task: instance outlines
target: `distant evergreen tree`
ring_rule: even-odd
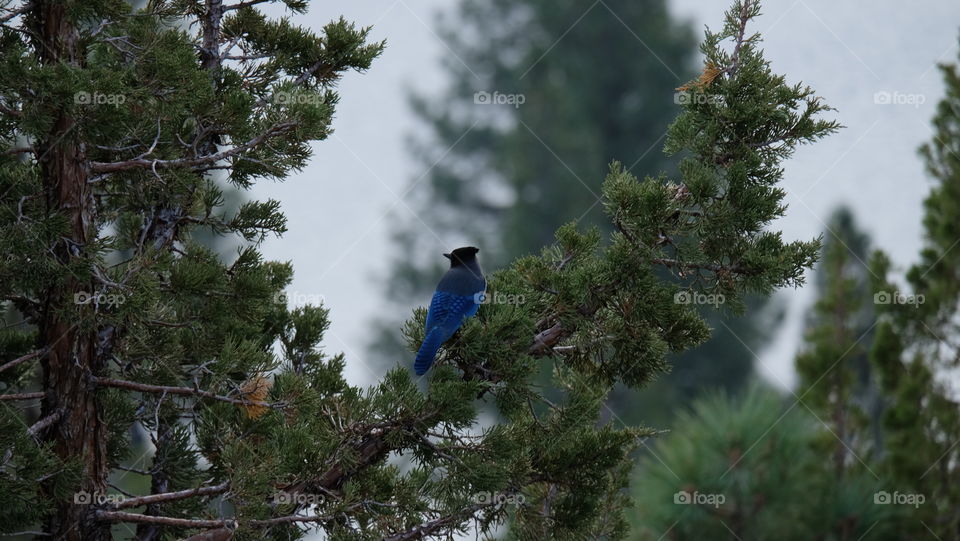
[[[784,242],[771,223],[783,214],[782,165],[798,145],[831,134],[838,124],[821,118],[827,109],[809,88],[788,85],[771,71],[746,26],[760,8],[754,1],[735,2],[722,32],[705,35],[706,71],[683,92],[690,97],[666,135],[666,151],[681,158],[677,179],[637,178],[615,162],[603,185],[601,204],[614,228],[609,235],[564,224],[551,245],[489,277],[489,292],[525,297],[526,303],[485,305],[440,352],[421,393],[407,366],[395,368],[371,389],[349,386],[342,377],[345,357],[324,355],[319,346],[330,319],[322,306],[288,310],[278,295],[291,280],[290,265],[263,261],[256,249],[265,236],[285,229],[276,202],[246,202],[233,214],[224,214],[222,196],[211,175],[218,171],[242,189],[261,177],[282,178],[307,163],[311,142],[327,137],[337,96],[331,88],[344,70],[367,68],[383,48],[344,20],[329,23],[320,34],[262,15],[259,2],[154,2],[136,10],[116,1],[35,1],[9,6],[0,20],[0,62],[8,76],[0,82],[0,299],[18,318],[0,334],[0,532],[35,531],[55,539],[95,539],[134,535],[139,539],[292,539],[312,527],[334,541],[443,539],[472,530],[483,536],[510,520],[514,539],[624,539],[630,454],[650,430],[601,422],[601,410],[614,386],[642,387],[669,368],[667,356],[704,342],[710,329],[692,305],[675,302],[677,294],[721,294],[736,309],[747,295],[800,284],[816,257],[819,241]],[[228,261],[196,242],[194,233],[203,230],[241,235],[248,244]],[[140,467],[127,438],[133,425],[143,426],[156,450]],[[144,478],[142,492],[122,495],[109,481],[125,474]],[[403,327],[409,347],[423,341],[424,310]],[[478,409],[485,402],[498,410],[497,423],[479,430]],[[535,379],[544,365],[555,375],[546,390]],[[287,7],[301,13],[305,3],[286,0]],[[410,458],[406,468],[397,467],[394,456]],[[39,399],[39,415],[24,406]],[[183,18],[188,32],[168,23]],[[557,401],[543,394],[560,389]]]
[[[960,140],[960,73],[955,63],[941,66],[947,94],[939,103],[933,120],[934,136],[920,150],[928,172],[937,182],[924,203],[925,213],[923,221],[925,237],[918,262],[907,271],[905,287],[893,282],[890,259],[882,252],[876,252],[871,263],[876,276],[874,293],[881,317],[871,352],[888,403],[884,418],[884,472],[890,479],[889,491],[924,496],[925,504],[908,509],[901,527],[903,538],[934,535],[942,539],[960,539],[960,445],[960,405],[954,378],[960,361],[960,324],[956,318],[960,301],[960,250],[956,250],[960,233],[960,157],[956,154]]]
[[[690,26],[671,17],[666,0],[613,0],[592,4],[569,0],[459,0],[456,13],[442,23],[438,32],[451,51],[443,63],[451,83],[443,94],[416,95],[413,108],[429,127],[429,136],[415,138],[414,151],[426,173],[410,182],[408,201],[394,219],[395,258],[383,293],[400,314],[427,303],[442,269],[443,259],[408,256],[448,252],[454,239],[481,247],[485,267],[494,270],[551,242],[555,228],[571,220],[610,231],[599,202],[601,172],[615,158],[631,173],[640,176],[676,172],[677,159],[661,152],[665,132],[681,101],[691,96],[674,90],[694,74],[696,44]],[[717,386],[734,390],[746,381],[763,335],[755,319],[768,321],[776,315],[740,319],[703,305],[714,335],[708,344],[673,359],[673,371],[641,397],[618,390],[609,403],[625,422],[665,423],[674,410],[706,388]],[[388,367],[411,356],[397,331],[399,316],[380,319],[370,351]],[[496,94],[519,103],[493,104]]]
[[[880,483],[862,468],[839,478],[820,450],[823,435],[829,435],[821,423],[789,395],[786,400],[770,390],[755,386],[737,400],[720,395],[703,398],[694,405],[693,412],[680,414],[673,432],[659,440],[654,453],[644,458],[636,473],[636,539],[666,539],[685,540],[716,539],[853,540],[871,538],[892,540],[894,507],[873,504]]]
[[[818,266],[815,279],[818,299],[807,322],[806,343],[796,362],[799,383],[795,393],[803,407],[828,428],[821,434],[822,452],[832,457],[835,475],[842,478],[848,469],[861,467],[859,461],[868,459],[880,446],[880,410],[882,406],[875,377],[871,370],[868,353],[876,320],[874,313],[869,258],[869,238],[859,230],[849,209],[841,208],[829,219],[823,256]]]

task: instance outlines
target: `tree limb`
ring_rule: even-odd
[[[165,160],[154,160],[139,158],[117,162],[91,162],[90,167],[92,172],[100,174],[137,169],[183,167],[196,168],[230,158],[255,148],[267,140],[291,131],[298,126],[298,122],[292,121],[275,124],[265,132],[242,144],[223,151],[191,158],[184,158]]]
[[[28,400],[31,399],[43,398],[45,394],[44,392],[32,392],[28,393],[24,393],[10,394],[0,395],[0,401]]]
[[[239,405],[251,405],[274,408],[281,406],[278,404],[253,400],[239,399],[221,395],[208,391],[186,387],[162,386],[109,378],[104,378],[90,375],[90,380],[92,384],[144,392],[153,393],[164,393],[185,396],[196,396],[218,400]]]
[[[168,502],[198,496],[218,494],[225,492],[229,487],[228,481],[217,485],[193,488],[179,491],[162,493],[132,498],[125,499],[115,504],[113,509],[123,509],[142,506],[150,504]]]
[[[48,348],[43,348],[26,354],[8,362],[0,366],[0,372],[13,368],[18,365],[35,358],[42,356],[48,352]]]

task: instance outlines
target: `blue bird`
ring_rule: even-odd
[[[460,247],[443,256],[450,260],[450,267],[439,283],[434,294],[427,314],[424,339],[416,357],[414,367],[417,375],[423,375],[430,368],[441,345],[453,336],[466,319],[476,314],[483,299],[486,283],[476,255],[479,250],[474,247]]]

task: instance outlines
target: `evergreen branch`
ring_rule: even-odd
[[[208,391],[186,387],[167,386],[146,384],[132,381],[89,376],[92,384],[151,393],[165,393],[186,396],[195,396],[213,399],[234,404],[248,406],[252,405],[271,408],[282,407],[282,403],[272,403],[260,401],[235,398],[224,396]]]
[[[650,262],[669,267],[693,270],[708,270],[717,273],[733,273],[747,275],[759,273],[759,272],[740,265],[727,265],[699,262],[684,262],[676,259],[662,258],[653,258]]]
[[[535,357],[539,357],[549,355],[553,346],[558,343],[573,331],[565,329],[559,321],[550,327],[538,333],[534,338],[533,343],[528,349],[528,354]]]
[[[428,421],[437,416],[440,412],[432,411],[410,421],[398,421],[387,423],[382,423],[379,428],[368,430],[366,436],[359,442],[352,445],[350,451],[347,455],[351,457],[349,463],[339,462],[334,464],[318,478],[307,481],[303,481],[283,487],[286,491],[297,492],[303,491],[307,492],[330,491],[338,489],[351,477],[360,471],[374,464],[388,455],[390,451],[400,448],[389,443],[398,434],[411,431]]]
[[[113,508],[120,509],[139,507],[145,505],[179,500],[199,496],[224,493],[229,487],[229,482],[224,482],[216,485],[178,491],[154,494],[138,497],[125,499],[115,504]]]
[[[270,139],[289,132],[299,126],[299,122],[292,121],[275,124],[263,133],[242,144],[226,150],[193,158],[185,158],[162,160],[153,160],[138,158],[117,162],[90,162],[90,168],[92,172],[101,174],[138,169],[147,169],[183,167],[203,169],[203,166],[215,163],[238,155],[254,149]]]
[[[744,0],[740,10],[736,17],[737,23],[737,33],[735,37],[735,45],[731,57],[731,65],[725,70],[733,77],[739,68],[740,62],[740,53],[743,45],[746,40],[745,37],[746,27],[749,21],[758,14],[759,6],[758,4],[759,0]]]
[[[0,366],[0,372],[13,368],[18,365],[30,360],[46,354],[50,350],[47,348],[43,348],[29,353],[8,362]]]
[[[328,61],[323,59],[318,61],[309,68],[294,80],[293,84],[297,86],[301,85],[315,75],[319,70],[325,66],[328,68],[324,76],[317,75],[317,77],[322,79],[333,71]],[[257,107],[262,107],[273,100],[273,93],[271,95],[260,99],[255,105]]]
[[[27,434],[31,437],[36,438],[37,434],[61,418],[63,414],[63,410],[59,410],[39,420],[27,429]],[[2,463],[0,463],[0,468],[5,468],[7,464],[12,457],[14,447],[12,446],[5,451]]]
[[[41,398],[46,394],[43,392],[31,392],[29,393],[24,393],[10,394],[0,395],[0,401],[6,401],[25,400]]]
[[[476,504],[467,507],[457,512],[449,514],[419,525],[409,530],[396,534],[384,538],[384,541],[413,541],[418,540],[435,533],[439,530],[449,527],[461,521],[467,516],[471,516],[476,512],[484,508],[495,504],[495,502],[486,504]]]

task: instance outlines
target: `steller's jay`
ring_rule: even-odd
[[[441,345],[453,335],[466,319],[476,314],[482,301],[486,285],[476,254],[479,250],[474,247],[460,247],[445,255],[450,261],[450,267],[439,283],[433,296],[427,315],[425,329],[425,337],[417,354],[414,366],[417,375],[422,375],[430,368]]]

